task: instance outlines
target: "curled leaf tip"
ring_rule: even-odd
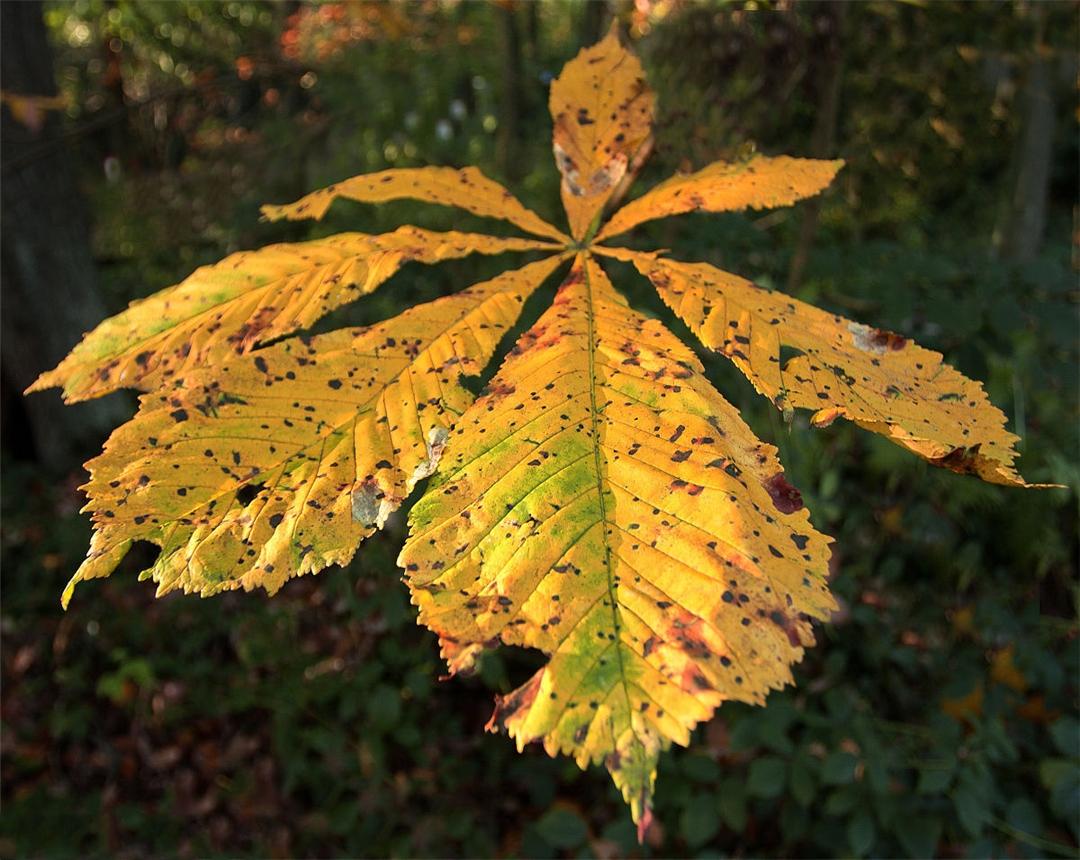
[[[66,611],[68,608],[73,594],[76,581],[73,577],[65,587],[61,595],[60,602],[62,609]]]
[[[636,818],[636,830],[637,840],[639,844],[644,844],[646,838],[653,824],[654,818],[652,810],[650,806],[644,806],[642,810]]]

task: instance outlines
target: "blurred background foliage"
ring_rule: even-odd
[[[472,216],[417,204],[337,205],[323,224],[260,224],[256,209],[353,174],[396,166],[475,163],[552,220],[559,216],[545,93],[564,62],[617,18],[643,58],[661,103],[656,152],[638,187],[744,150],[847,158],[848,168],[821,201],[775,212],[686,217],[650,225],[631,241],[712,262],[858,319],[909,334],[985,384],[1021,436],[1025,477],[1069,485],[1067,490],[1017,492],[932,469],[893,446],[843,425],[812,432],[801,415],[789,426],[729,367],[704,355],[714,381],[780,454],[820,528],[836,537],[833,587],[843,607],[796,672],[797,684],[758,710],[730,704],[660,765],[656,826],[642,848],[606,775],[481,732],[495,691],[507,691],[531,672],[536,656],[508,648],[487,658],[479,677],[443,683],[434,637],[419,628],[393,563],[405,528],[400,516],[347,567],[291,583],[273,601],[260,594],[160,600],[133,577],[150,555],[134,553],[111,580],[86,586],[65,614],[57,597],[87,547],[78,464],[95,452],[109,428],[67,412],[48,420],[74,440],[57,455],[5,367],[3,440],[2,793],[0,856],[862,856],[1075,857],[1080,830],[1077,610],[1077,5],[1069,3],[553,2],[274,3],[77,0],[42,7],[60,101],[29,104],[18,95],[56,95],[50,88],[18,91],[5,64],[5,183],[56,157],[73,170],[86,212],[96,300],[109,313],[235,250],[351,229],[378,232],[408,222],[434,228],[492,228]],[[337,314],[324,327],[371,322],[493,274],[509,260],[471,259],[433,268],[408,267],[380,292]],[[639,308],[664,313],[628,267],[614,274]],[[131,413],[133,397],[113,394],[114,412]],[[20,301],[4,277],[5,316]],[[5,256],[16,223],[5,209]]]

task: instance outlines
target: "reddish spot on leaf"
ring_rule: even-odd
[[[787,514],[794,513],[804,507],[800,491],[787,481],[783,472],[779,472],[763,483],[764,487],[771,497],[776,508],[781,512]]]
[[[907,338],[890,331],[881,329],[873,329],[871,337],[871,341],[874,345],[886,350],[890,350],[894,351],[902,349],[908,343]]]

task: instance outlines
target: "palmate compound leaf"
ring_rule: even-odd
[[[96,528],[90,554],[64,593],[65,604],[78,581],[111,574],[133,540],[146,540],[162,548],[150,575],[161,595],[177,588],[206,595],[229,589],[261,587],[273,593],[289,578],[349,561],[359,543],[383,524],[417,482],[436,469],[450,426],[473,398],[458,380],[483,368],[506,330],[517,320],[523,303],[563,259],[557,256],[515,270],[447,297],[413,308],[388,321],[366,329],[347,329],[309,338],[293,338],[185,377],[182,381],[143,397],[137,416],[111,434],[103,454],[88,464],[92,478],[85,488]]]
[[[540,739],[549,753],[572,753],[581,766],[603,760],[643,829],[649,822],[657,757],[672,741],[687,744],[690,730],[726,699],[762,703],[767,692],[790,681],[790,666],[813,640],[808,620],[826,618],[835,605],[826,588],[828,546],[785,481],[774,448],[757,440],[738,414],[705,379],[699,361],[662,324],[631,311],[592,257],[581,256],[549,309],[519,342],[485,393],[466,411],[452,434],[439,475],[412,511],[410,536],[399,558],[424,624],[437,633],[452,671],[470,667],[480,650],[497,642],[541,649],[551,659],[528,683],[500,700],[494,720],[523,744]]]
[[[549,661],[528,683],[500,700],[491,725],[585,763],[604,761],[643,832],[649,821],[657,755],[728,699],[761,703],[812,641],[811,620],[827,618],[834,604],[825,585],[829,540],[815,530],[775,457],[703,377],[700,362],[662,324],[631,311],[595,261],[600,254],[634,264],[707,347],[723,352],[781,409],[811,407],[817,427],[842,415],[944,467],[1000,483],[1024,484],[1013,468],[1015,440],[978,386],[903,338],[829,314],[706,265],[677,263],[652,253],[596,245],[650,219],[683,213],[787,206],[826,187],[842,162],[756,156],[669,179],[602,222],[603,212],[620,198],[650,149],[653,100],[637,59],[622,47],[614,30],[569,63],[551,88],[555,158],[573,242],[473,168],[410,168],[357,177],[263,212],[269,219],[320,217],[338,196],[371,203],[407,197],[507,220],[545,241],[430,233],[409,227],[377,238],[357,234],[237,255],[105,323],[37,387],[62,383],[70,399],[96,396],[123,385],[149,389],[135,418],[115,432],[91,468],[89,495],[96,528],[89,556],[72,581],[109,575],[135,540],[163,547],[150,575],[161,593],[177,588],[207,594],[235,587],[277,589],[287,578],[346,561],[419,479],[441,469],[414,510],[401,562],[422,622],[436,632],[452,672],[470,669],[481,652],[501,642],[540,649]],[[332,307],[380,284],[402,261],[551,248],[559,254],[374,326],[253,348],[314,321]],[[474,402],[458,375],[478,373],[532,291],[572,252],[578,256],[553,305],[518,343],[485,394]],[[782,346],[800,354],[781,364]]]
[[[72,402],[99,396],[125,386],[150,390],[186,372],[308,327],[336,308],[374,291],[409,261],[432,263],[476,253],[490,254],[558,248],[547,242],[455,232],[435,232],[412,227],[404,227],[384,235],[346,233],[308,242],[270,245],[254,251],[238,252],[213,265],[201,267],[181,283],[133,303],[127,310],[102,322],[53,370],[40,375],[29,392],[62,385],[66,401]]]

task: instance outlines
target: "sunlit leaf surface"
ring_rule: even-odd
[[[400,558],[423,622],[438,634],[452,670],[470,666],[478,650],[496,641],[541,649],[551,661],[522,687],[500,700],[493,724],[505,726],[521,746],[541,738],[547,751],[573,754],[580,764],[603,761],[643,827],[649,820],[657,756],[671,741],[687,744],[690,730],[726,699],[763,703],[766,692],[791,681],[789,666],[813,640],[809,620],[826,618],[834,605],[826,589],[828,546],[785,481],[774,449],[756,439],[738,414],[703,377],[700,362],[662,324],[631,311],[594,261],[580,258],[551,307],[521,340],[488,389],[459,420],[439,477],[411,513],[412,532]]]
[[[459,378],[477,373],[490,358],[503,333],[516,321],[524,301],[560,263],[556,256],[413,309],[372,328],[342,330],[308,339],[293,338],[185,378],[183,382],[143,397],[138,415],[111,435],[103,454],[88,464],[92,479],[86,488],[97,532],[89,559],[77,573],[64,598],[78,580],[111,574],[131,540],[148,540],[162,549],[150,573],[162,594],[177,588],[205,595],[242,587],[276,591],[286,579],[349,561],[360,541],[384,524],[418,480],[430,475],[438,464],[451,425],[473,398]]]
[[[178,589],[207,595],[234,588],[277,590],[287,579],[347,561],[422,479],[435,475],[410,515],[410,535],[399,558],[421,621],[435,632],[452,673],[471,669],[483,651],[505,644],[538,649],[547,660],[532,679],[499,700],[489,727],[609,770],[643,835],[650,821],[658,755],[729,699],[758,704],[784,683],[834,604],[827,587],[829,539],[816,530],[771,446],[760,441],[708,381],[696,356],[662,324],[631,310],[598,261],[630,262],[707,347],[725,355],[780,409],[811,408],[817,428],[843,416],[943,467],[1002,484],[1025,484],[1013,468],[1016,440],[980,387],[901,335],[847,320],[710,266],[597,243],[653,219],[697,211],[716,212],[790,205],[827,187],[842,162],[758,156],[670,178],[602,221],[633,180],[652,143],[653,98],[637,58],[623,48],[614,29],[600,43],[581,52],[552,85],[553,148],[571,239],[473,168],[409,168],[356,177],[263,212],[269,219],[321,217],[337,197],[369,203],[411,198],[501,219],[544,240],[433,232],[407,227],[381,237],[355,233],[234,255],[104,322],[34,388],[61,386],[72,401],[127,386],[145,389],[138,414],[110,437],[86,487],[95,528],[90,553],[62,598],[81,580],[109,576],[136,540],[162,548],[150,571],[160,593]],[[409,260],[430,263],[477,253],[547,250],[552,255],[367,328],[280,340],[377,287]],[[460,381],[483,370],[529,296],[571,256],[574,264],[550,306],[519,340],[478,400]]]
[[[341,198],[367,203],[379,203],[405,198],[464,209],[477,215],[503,219],[528,232],[558,241],[566,240],[566,236],[525,207],[507,190],[472,167],[460,169],[432,167],[395,169],[354,177],[309,194],[291,204],[262,206],[262,213],[268,220],[322,218],[334,200]]]
[[[490,254],[551,248],[550,243],[456,232],[440,233],[404,226],[390,234],[374,236],[351,232],[305,243],[272,245],[253,251],[234,254],[216,264],[200,268],[181,283],[132,304],[126,311],[99,324],[56,369],[41,375],[30,391],[61,385],[68,401],[79,401],[125,387],[149,390],[194,369],[308,327],[331,311],[374,291],[408,262],[433,263],[477,253]]]
[[[596,45],[583,51],[566,66],[551,88],[550,107],[554,128],[553,150],[557,166],[562,176],[561,195],[573,237],[581,239],[597,221],[604,207],[624,182],[631,180],[651,148],[654,95],[646,83],[640,60],[623,49],[614,27],[606,38]]]

